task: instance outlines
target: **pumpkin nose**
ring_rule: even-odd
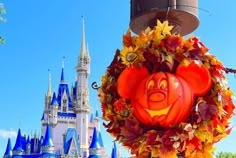
[[[164,93],[160,92],[154,92],[149,95],[149,100],[155,102],[160,102],[166,99],[166,97]]]

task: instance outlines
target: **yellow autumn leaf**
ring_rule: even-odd
[[[177,158],[177,154],[176,150],[170,150],[170,151],[162,153],[161,152],[159,157],[162,158]]]
[[[140,154],[146,151],[147,149],[146,148],[147,146],[145,142],[142,142],[139,147],[138,150],[139,154]]]
[[[190,64],[190,60],[186,58],[182,60],[181,63],[183,66],[188,66]]]
[[[225,127],[219,125],[218,124],[216,128],[217,132],[222,133],[225,131]]]
[[[204,65],[207,69],[210,69],[211,66],[210,65],[208,62],[205,62]]]
[[[165,56],[165,60],[170,63],[173,63],[174,61],[174,56],[171,54],[169,54]]]
[[[151,157],[158,157],[159,155],[159,150],[156,148],[152,148],[151,153]]]
[[[161,21],[158,20],[157,23],[156,30],[160,31],[161,34],[166,35],[171,34],[171,29],[172,31],[173,26],[170,26],[168,21],[164,21],[162,24]]]
[[[103,84],[107,82],[107,76],[103,75],[101,78],[102,85]]]
[[[234,96],[234,94],[232,90],[231,89],[227,89],[226,91],[225,89],[225,95]]]

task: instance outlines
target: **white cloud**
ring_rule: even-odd
[[[0,137],[5,138],[10,138],[8,137],[12,138],[16,138],[17,136],[17,132],[13,130],[10,130],[0,129]]]

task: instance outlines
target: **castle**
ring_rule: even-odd
[[[45,158],[53,158],[57,157],[70,158],[114,158],[118,157],[115,143],[114,143],[111,156],[106,155],[106,150],[104,146],[100,129],[100,119],[98,115],[98,111],[96,111],[95,116],[91,111],[89,100],[88,79],[90,72],[90,57],[86,47],[85,42],[84,19],[82,21],[82,37],[80,53],[78,59],[78,63],[76,67],[77,79],[70,89],[67,83],[64,79],[64,66],[62,66],[61,77],[57,94],[51,92],[51,76],[49,72],[48,89],[45,98],[45,102],[43,114],[41,120],[41,130],[42,136],[32,136],[22,135],[19,128],[14,148],[12,149],[10,138],[8,140],[3,158],[18,158],[22,157],[27,158],[27,157],[32,158],[36,157]]]

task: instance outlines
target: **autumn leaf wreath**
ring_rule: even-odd
[[[152,29],[148,28],[138,35],[131,35],[130,29],[123,37],[123,49],[116,51],[114,58],[101,79],[102,84],[98,91],[99,98],[102,108],[103,118],[106,122],[105,126],[110,134],[133,154],[137,157],[176,157],[180,152],[185,158],[200,157],[213,157],[214,144],[229,134],[231,130],[230,119],[233,115],[235,107],[232,101],[233,93],[228,86],[226,81],[224,65],[213,55],[209,53],[209,51],[199,39],[193,36],[187,38],[171,33],[172,26],[169,25],[168,21],[161,22],[157,20],[157,25]]]

